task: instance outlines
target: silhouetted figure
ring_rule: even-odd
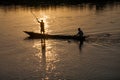
[[[82,39],[84,34],[82,30],[79,28],[78,29],[78,33],[75,35],[77,36],[81,37],[79,38]]]
[[[43,20],[39,21],[37,18],[37,20],[40,24],[40,30],[41,34],[44,34],[45,33],[44,24]]]
[[[82,51],[82,48],[84,40],[84,35],[83,31],[79,28],[78,29],[78,33],[75,35],[79,37],[80,42],[79,47],[80,51]]]

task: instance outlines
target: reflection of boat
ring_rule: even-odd
[[[83,36],[82,38],[77,37],[79,36],[69,35],[56,35],[42,34],[33,32],[25,31],[24,32],[29,35],[29,38],[36,39],[44,38],[47,39],[70,39],[84,41],[85,39],[86,37],[87,39],[87,36]]]

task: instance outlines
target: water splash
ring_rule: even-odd
[[[100,33],[91,35],[90,36],[87,40],[88,41],[86,42],[93,43],[105,46],[116,45],[118,45],[119,47],[120,43],[120,33]]]

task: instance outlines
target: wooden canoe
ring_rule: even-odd
[[[28,31],[24,31],[24,34],[25,32],[28,36],[29,34],[29,38],[34,39],[38,39],[42,38],[47,39],[70,39],[84,41],[85,39],[86,37],[87,39],[87,36],[83,36],[81,39],[79,36],[69,35],[56,35],[44,34],[32,32]]]

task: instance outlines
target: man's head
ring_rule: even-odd
[[[43,20],[40,21],[43,22]]]
[[[78,32],[79,31],[82,29],[78,28]]]

